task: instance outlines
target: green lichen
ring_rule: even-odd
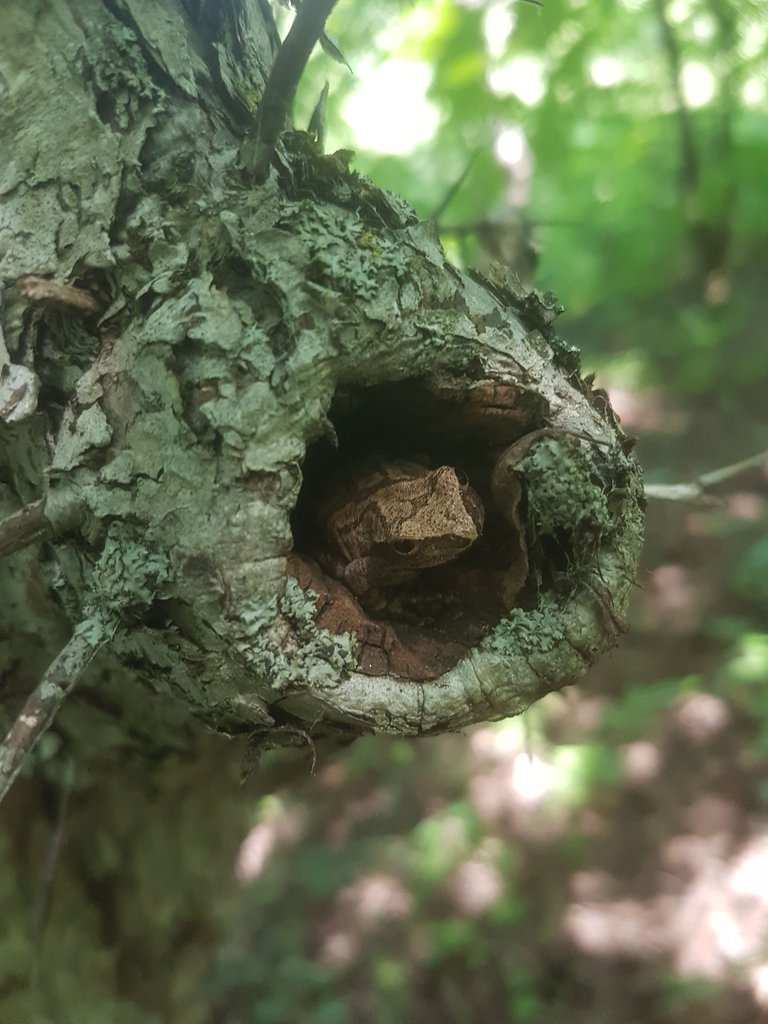
[[[526,611],[520,608],[513,609],[506,618],[501,621],[490,636],[483,643],[482,647],[504,660],[513,663],[520,657],[529,658],[533,654],[547,654],[554,650],[563,640],[565,635],[562,628],[562,610],[553,598],[542,597],[536,609]]]
[[[311,271],[317,283],[344,293],[352,293],[363,300],[371,300],[380,288],[385,276],[392,274],[399,278],[408,272],[408,259],[401,245],[391,240],[383,233],[373,231],[360,219],[353,220],[342,212],[331,207],[326,209],[304,200],[282,224],[304,240],[312,258]]]
[[[352,637],[348,634],[336,634],[316,626],[316,595],[310,590],[304,591],[294,579],[288,578],[283,595],[268,602],[255,601],[239,610],[240,640],[238,649],[261,676],[265,676],[274,690],[286,692],[297,686],[301,688],[338,685],[357,665],[352,650]]]
[[[122,528],[114,528],[106,541],[100,557],[91,575],[91,600],[100,613],[137,614],[146,611],[158,596],[164,585],[168,583],[171,577],[168,557],[164,553],[149,551],[145,545],[137,542]]]
[[[143,101],[155,108],[163,103],[163,93],[154,82],[148,71],[146,62],[136,35],[132,29],[116,20],[105,20],[102,30],[110,48],[93,47],[87,54],[80,52],[75,65],[85,81],[89,83],[97,95],[108,97],[112,108],[112,114],[118,127],[124,129],[128,128],[135,113],[132,109]],[[115,53],[119,54],[119,61],[114,58]]]
[[[547,438],[534,445],[517,467],[525,481],[530,527],[536,544],[554,539],[579,566],[594,560],[598,545],[617,528],[610,500],[621,468],[611,464],[610,457],[576,437]]]

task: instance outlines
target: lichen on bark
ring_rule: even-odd
[[[197,20],[187,4],[167,0],[162,18],[145,1],[40,3],[36,19],[19,1],[0,13],[0,71],[4,85],[0,135],[18,139],[13,156],[0,168],[2,329],[10,360],[37,375],[41,396],[36,416],[3,428],[4,506],[8,512],[43,497],[52,532],[39,567],[20,554],[3,567],[11,600],[4,624],[51,635],[53,649],[101,586],[97,566],[106,545],[116,545],[128,593],[147,586],[146,563],[161,564],[140,611],[126,598],[112,651],[125,671],[118,704],[152,705],[152,694],[175,698],[199,720],[227,734],[278,731],[290,723],[328,737],[362,732],[435,733],[518,712],[534,699],[575,679],[614,638],[622,623],[642,535],[640,476],[613,420],[603,418],[576,370],[566,368],[551,325],[557,310],[551,298],[527,292],[501,267],[487,278],[464,276],[448,264],[431,226],[419,223],[406,204],[349,169],[349,154],[322,154],[307,134],[288,131],[280,138],[267,180],[255,183],[244,159],[273,52],[262,5],[229,3]],[[435,677],[361,671],[355,634],[322,626],[312,586],[303,591],[286,570],[308,449],[336,431],[335,414],[346,394],[386,386],[410,388],[452,410],[444,435],[414,416],[407,445],[442,451],[454,444],[487,477],[503,448],[536,431],[548,434],[519,467],[538,589],[525,605],[505,609]],[[18,283],[27,274],[75,285],[99,302],[97,317],[30,305]],[[580,564],[566,585],[542,567],[565,534]],[[18,659],[18,640],[4,639],[7,661]],[[21,52],[40,72],[21,76]],[[98,688],[98,660],[84,685]],[[22,593],[34,579],[35,608]]]

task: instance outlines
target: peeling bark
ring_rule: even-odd
[[[123,572],[139,571],[144,613],[137,615],[129,578],[116,650],[138,680],[157,686],[158,664],[164,665],[165,687],[207,724],[232,734],[284,724],[286,714],[323,735],[339,730],[434,733],[517,712],[545,692],[573,681],[615,636],[633,578],[642,522],[637,472],[613,420],[602,417],[576,370],[565,368],[551,326],[554,302],[526,291],[497,265],[492,279],[463,277],[447,264],[435,236],[402,202],[349,170],[344,154],[323,156],[306,134],[283,134],[266,182],[254,185],[241,160],[271,57],[258,6],[229,4],[217,14],[220,44],[209,46],[210,22],[196,21],[182,4],[123,3],[42,4],[37,17],[12,4],[2,17],[6,91],[2,132],[19,140],[3,176],[3,330],[10,358],[39,375],[43,397],[24,430],[43,419],[47,443],[29,443],[22,468],[11,444],[6,459],[12,473],[25,469],[35,484],[8,499],[42,498],[55,535],[47,572],[61,571],[60,593],[73,623],[99,588],[94,575],[103,546],[131,547],[169,564],[161,579],[146,582],[140,558],[124,558]],[[288,576],[286,566],[306,447],[329,430],[332,405],[347,389],[406,382],[455,406],[453,434],[456,450],[474,446],[483,457],[538,431],[580,438],[573,452],[587,481],[603,463],[600,488],[612,497],[591,552],[557,594],[545,579],[534,601],[493,623],[458,663],[432,680],[362,675],[352,654],[355,638],[316,627],[315,601]],[[504,439],[485,426],[478,394],[491,406],[499,385],[516,389],[505,405],[513,420]],[[26,78],[12,63],[22,54],[55,70]],[[429,424],[412,423],[411,447],[426,443]],[[594,579],[613,608],[608,627]],[[539,399],[535,416],[520,413],[530,395]],[[589,501],[577,488],[562,500]],[[49,279],[44,303],[39,282]]]
[[[275,31],[265,2],[166,0],[6,0],[0,12],[0,325],[5,377],[24,375],[26,405],[12,402],[0,430],[0,511],[6,520],[26,506],[43,509],[48,538],[0,563],[4,601],[0,610],[0,649],[7,725],[70,633],[94,606],[107,605],[120,622],[108,651],[96,657],[55,731],[84,764],[109,764],[114,751],[201,750],[201,725],[223,736],[244,735],[264,747],[368,733],[435,734],[518,713],[544,694],[576,680],[622,629],[642,538],[642,491],[636,463],[615,421],[581,377],[551,327],[557,311],[550,297],[527,292],[498,265],[488,278],[463,276],[448,264],[433,231],[400,200],[349,169],[347,154],[323,155],[306,133],[286,132],[278,139],[265,181],[249,171],[258,107],[275,53]],[[363,640],[339,612],[331,583],[290,571],[297,505],[313,452],[349,417],[343,410],[386,387],[408,396],[393,432],[399,446],[467,459],[486,490],[503,452],[527,437],[527,455],[510,469],[523,495],[517,533],[525,536],[525,572],[511,589],[508,567],[499,587],[507,603],[458,646],[448,637],[437,677],[417,668],[440,644],[438,630],[414,644],[391,622],[377,622]]]

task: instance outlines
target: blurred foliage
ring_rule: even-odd
[[[768,996],[768,828],[768,563],[766,474],[756,471],[731,485],[713,507],[650,504],[646,557],[628,638],[576,688],[548,698],[517,720],[427,742],[368,740],[319,763],[315,777],[276,757],[259,783],[275,792],[259,800],[241,858],[243,913],[211,983],[217,1024],[302,1021],[308,1024],[509,1024],[733,1023],[763,1020]],[[423,218],[438,212],[444,245],[456,263],[477,267],[498,254],[565,304],[560,333],[580,345],[631,431],[640,435],[639,456],[657,480],[682,480],[765,448],[768,233],[768,8],[763,0],[543,0],[542,4],[490,0],[343,0],[328,27],[355,73],[315,55],[297,97],[296,124],[305,126],[325,80],[330,80],[327,148],[353,147],[359,169],[407,198]]]
[[[474,224],[490,217],[533,229],[540,255],[536,283],[555,292],[567,308],[563,331],[581,344],[590,363],[607,354],[630,354],[642,362],[644,381],[716,399],[726,412],[737,393],[749,392],[768,369],[768,351],[758,332],[768,307],[739,282],[758,273],[766,255],[764,177],[768,159],[766,56],[768,13],[764,0],[625,0],[621,3],[545,0],[544,4],[447,0],[369,4],[349,2],[338,6],[331,25],[357,75],[315,57],[303,83],[296,123],[304,124],[325,79],[331,79],[329,143],[358,150],[358,168],[409,200],[423,218],[432,214],[475,155],[469,174],[440,220],[443,226]],[[366,151],[355,137],[364,114],[346,123],[355,91],[373,99],[364,138],[375,141],[378,127],[385,151],[392,135],[408,135],[409,117],[427,101],[437,116],[430,134],[406,154]],[[426,93],[392,89],[377,97],[366,85],[367,77],[394,63],[407,85],[406,68],[418,61],[426,69]],[[458,259],[477,263],[478,236],[465,237],[461,248],[448,232],[444,239]]]

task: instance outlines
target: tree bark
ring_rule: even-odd
[[[347,154],[323,155],[306,133],[288,131],[278,138],[266,176],[254,173],[258,107],[276,52],[276,32],[265,0],[37,0],[7,0],[0,11],[0,279],[2,290],[0,408],[0,504],[16,550],[20,523],[31,523],[28,546],[1,562],[0,659],[7,728],[76,625],[98,611],[117,625],[30,760],[30,777],[11,794],[9,858],[19,881],[4,919],[23,922],[21,891],[33,889],[52,824],[30,823],[30,812],[57,801],[64,764],[74,763],[68,848],[43,944],[19,937],[0,969],[13,1013],[51,1012],[58,999],[77,1017],[66,925],[78,918],[80,977],[101,978],[121,1020],[137,1005],[167,1013],[167,1020],[198,1020],[185,1001],[215,926],[209,900],[224,875],[246,808],[233,780],[246,738],[254,754],[264,747],[350,740],[361,733],[434,734],[518,713],[544,694],[576,680],[622,629],[642,537],[642,491],[631,449],[599,391],[594,393],[551,328],[557,310],[551,297],[527,292],[499,265],[487,277],[462,275],[447,263],[436,236],[402,201],[349,170]],[[453,603],[432,621],[376,619],[317,567],[308,526],[326,471],[348,448],[365,455],[368,446],[392,458],[423,451],[431,462],[464,465],[490,511],[497,549],[487,545],[478,563],[447,576]],[[189,860],[213,862],[198,899],[188,899],[201,878]],[[43,953],[36,996],[27,986],[28,964]],[[181,996],[169,994],[164,967],[174,957]],[[159,894],[154,864],[165,865],[173,881]],[[494,595],[476,614],[477,593]],[[156,946],[137,950],[149,930]]]

